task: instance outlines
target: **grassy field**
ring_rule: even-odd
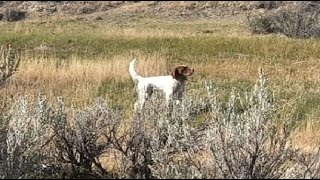
[[[109,100],[114,107],[123,109],[129,117],[136,97],[134,86],[128,72],[128,64],[133,57],[138,57],[137,70],[143,76],[168,74],[175,65],[182,64],[187,64],[195,69],[195,73],[188,84],[188,93],[193,96],[199,96],[204,82],[210,80],[227,96],[233,87],[242,92],[251,88],[258,77],[258,68],[262,66],[269,79],[269,86],[274,92],[279,109],[284,116],[289,113],[293,113],[295,119],[301,123],[300,129],[295,134],[297,142],[301,147],[311,148],[320,144],[319,138],[320,92],[320,42],[316,39],[303,40],[299,39],[291,39],[277,35],[254,35],[250,34],[245,20],[231,19],[213,19],[185,21],[181,20],[173,21],[143,17],[132,17],[126,20],[115,16],[112,21],[78,21],[74,19],[56,18],[10,23],[1,23],[0,44],[11,42],[13,46],[21,51],[21,65],[19,71],[8,83],[0,95],[4,98],[25,94],[29,96],[35,96],[41,92],[46,94],[52,99],[57,96],[63,96],[69,107],[83,107],[91,103],[95,97],[101,96]]]

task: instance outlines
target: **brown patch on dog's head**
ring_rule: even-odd
[[[176,67],[172,70],[172,74],[173,78],[177,79],[177,80],[181,81],[188,80],[186,79],[194,73],[194,69],[184,65],[181,65]]]

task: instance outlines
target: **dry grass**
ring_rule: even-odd
[[[131,21],[115,20],[110,23],[94,22],[79,22],[62,17],[48,19],[47,22],[42,20],[0,24],[3,29],[1,42],[9,40],[15,41],[17,46],[25,48],[36,46],[43,42],[47,43],[58,51],[66,50],[66,54],[41,56],[36,52],[23,58],[19,72],[12,78],[3,91],[8,96],[16,96],[22,94],[33,96],[42,91],[50,98],[57,96],[63,96],[67,106],[84,106],[92,102],[95,97],[100,96],[116,101],[115,105],[128,110],[127,115],[130,116],[131,108],[135,98],[135,91],[128,72],[128,64],[134,56],[138,59],[136,66],[139,74],[146,76],[161,75],[168,74],[174,66],[183,63],[194,67],[196,72],[189,83],[190,87],[195,94],[205,80],[213,80],[218,88],[223,89],[227,95],[233,87],[243,90],[250,89],[257,78],[257,71],[260,66],[264,69],[270,80],[270,88],[274,90],[280,107],[283,113],[295,113],[298,121],[305,121],[305,128],[301,128],[295,136],[299,146],[318,146],[320,142],[314,140],[318,137],[317,130],[309,127],[319,126],[313,123],[318,120],[312,117],[317,113],[320,102],[317,98],[320,94],[320,67],[318,49],[318,40],[295,40],[274,36],[254,36],[250,35],[243,20],[233,19],[227,22],[219,19],[184,21],[175,22],[148,18]],[[81,52],[82,48],[90,52],[96,50],[96,54],[84,56],[71,50]],[[75,43],[64,46],[68,38]]]
[[[120,56],[104,57],[99,56],[93,59],[87,59],[80,57],[73,57],[70,59],[64,61],[54,58],[44,58],[35,60],[31,59],[24,59],[21,63],[19,71],[6,87],[6,91],[12,96],[23,93],[36,95],[40,91],[53,98],[57,96],[64,96],[69,105],[79,105],[83,106],[88,104],[96,97],[97,89],[104,81],[109,80],[125,82],[129,81],[131,79],[128,73],[128,66],[133,57],[124,56],[118,55]],[[162,67],[167,67],[165,58],[155,55],[147,56],[137,55],[138,61],[136,65],[136,68],[139,74],[146,76],[162,75],[170,73],[170,69],[167,70]]]

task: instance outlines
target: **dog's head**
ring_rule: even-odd
[[[189,76],[190,76],[194,73],[194,69],[184,65],[181,65],[176,67],[172,70],[172,74],[173,78],[174,78],[181,81],[186,80],[187,80]]]

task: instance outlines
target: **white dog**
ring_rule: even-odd
[[[185,82],[189,76],[190,76],[194,73],[194,69],[190,68],[187,66],[181,65],[174,68],[171,75],[163,76],[143,77],[137,74],[135,69],[135,65],[136,59],[133,59],[130,63],[129,68],[129,72],[133,80],[133,81],[137,83],[138,101],[135,105],[135,109],[137,109],[137,106],[140,105],[140,111],[144,106],[145,102],[152,94],[155,88],[162,90],[165,94],[166,101],[168,104],[170,100],[181,100],[182,96],[184,90]]]

